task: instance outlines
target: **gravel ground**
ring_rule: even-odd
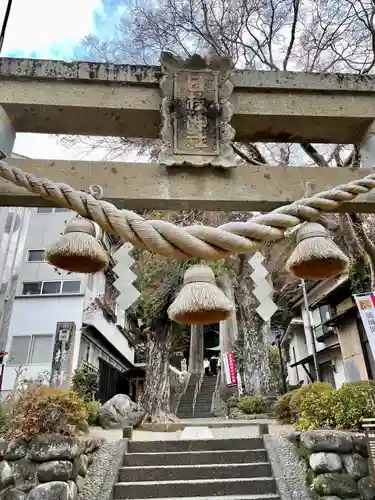
[[[282,436],[269,435],[264,437],[265,445],[268,452],[269,458],[279,490],[281,500],[311,500],[311,496],[305,484],[305,473],[303,465],[299,459],[294,446],[289,440]]]
[[[210,429],[215,439],[220,439],[246,438],[258,437],[259,435],[258,426],[243,426],[241,427],[215,428]]]
[[[108,441],[104,443],[94,455],[94,459],[88,470],[88,473],[85,479],[83,489],[78,496],[78,500],[107,500],[112,489],[114,476],[112,475],[118,473],[118,469],[124,453],[126,442],[122,440],[118,441]]]

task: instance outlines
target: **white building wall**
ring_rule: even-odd
[[[56,323],[60,321],[71,321],[76,323],[76,340],[75,345],[79,347],[84,295],[71,297],[50,297],[40,296],[34,297],[30,296],[22,298],[16,298],[14,305],[13,312],[10,324],[7,352],[11,351],[12,340],[15,336],[38,335],[55,335]],[[46,352],[45,363],[41,364],[27,364],[23,366],[23,378],[36,378],[38,375],[51,369],[52,355],[52,347],[50,352]],[[6,366],[4,371],[3,390],[8,391],[12,390],[16,376],[16,371],[21,367],[18,365],[14,365],[9,355],[5,359]],[[77,353],[77,360],[72,362],[75,369],[78,358],[78,351]]]
[[[31,216],[24,246],[20,250],[20,263],[19,276],[16,288],[16,296],[11,317],[6,351],[10,352],[13,336],[38,335],[55,335],[56,322],[75,322],[76,330],[73,357],[73,370],[77,367],[79,360],[81,336],[81,332],[84,310],[93,300],[98,295],[104,292],[105,284],[105,279],[102,272],[92,276],[70,273],[62,271],[56,272],[53,267],[44,262],[28,262],[29,250],[44,250],[56,241],[64,230],[66,221],[75,216],[73,212],[38,213],[36,209],[31,209]],[[134,359],[134,348],[127,340],[123,333],[112,323],[105,320],[100,310],[95,313],[94,325],[121,354],[133,363]],[[80,281],[81,285],[78,293],[73,294],[23,295],[23,282],[49,282],[51,281]],[[33,378],[51,368],[52,352],[47,352],[45,362],[37,365],[29,363],[23,367],[24,371],[23,377]],[[3,390],[8,391],[12,390],[19,366],[14,366],[10,356],[4,359],[6,364],[4,372]],[[116,310],[119,320],[123,327],[124,314]]]
[[[336,387],[338,389],[345,383],[347,382],[347,378],[346,376],[344,364],[341,356],[334,358],[335,367],[335,371],[334,375]]]

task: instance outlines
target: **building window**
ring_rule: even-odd
[[[315,337],[318,342],[324,340],[325,335],[329,334],[332,330],[332,328],[325,325],[324,323],[330,319],[331,319],[332,315],[331,307],[328,305],[324,305],[316,308],[311,311],[314,329]]]
[[[56,281],[24,282],[22,288],[22,295],[47,295],[70,294],[79,294],[81,289],[81,281],[77,280],[66,280],[64,281]]]
[[[72,209],[60,207],[56,208],[45,207],[41,207],[37,209],[37,213],[40,214],[46,214],[62,212],[70,212],[71,210]]]
[[[8,364],[13,366],[17,365],[32,364],[46,364],[50,362],[52,357],[53,339],[53,335],[34,335],[30,336],[13,336],[9,356]]]
[[[59,294],[61,290],[61,281],[49,281],[51,282],[45,281],[42,286],[42,294]]]
[[[28,252],[27,261],[30,262],[44,262],[44,250],[29,250]]]
[[[46,363],[46,358],[48,361],[52,358],[53,335],[36,335],[32,337],[31,347],[30,349],[28,363],[33,364],[42,364]]]
[[[69,293],[75,294],[80,292],[81,284],[81,282],[79,281],[63,281],[62,284],[62,293],[65,294],[71,294]]]
[[[27,363],[29,350],[30,346],[31,336],[17,336],[13,337],[9,354],[9,360],[8,365],[22,365]]]
[[[51,213],[53,212],[53,208],[43,207],[39,207],[41,208],[37,208],[37,213],[40,214],[46,214]]]
[[[39,295],[41,292],[42,286],[42,282],[24,282],[23,284],[22,291],[22,295]]]

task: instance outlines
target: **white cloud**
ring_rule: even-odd
[[[12,7],[2,51],[2,56],[35,57],[49,59],[69,59],[72,54],[72,48],[86,35],[95,31],[94,19],[93,14],[96,9],[101,9],[101,0],[66,0],[62,2],[55,0],[13,0]],[[34,158],[49,159],[79,159],[85,155],[83,148],[79,147],[68,150],[59,144],[56,137],[38,134],[17,134],[14,150],[16,153]],[[4,16],[7,0],[0,0],[0,21]],[[98,151],[92,154],[86,159],[100,159],[104,156],[103,152]]]
[[[13,0],[11,12],[4,43],[2,54],[13,53],[19,51],[25,55],[36,53],[39,58],[51,58],[51,54],[55,53],[71,55],[72,46],[77,43],[86,35],[95,30],[93,19],[93,11],[101,7],[101,0]],[[2,19],[6,8],[7,0],[0,0],[0,19]]]

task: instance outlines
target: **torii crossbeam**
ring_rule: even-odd
[[[159,138],[162,121],[163,96],[167,95],[169,82],[165,83],[165,70],[160,67],[136,66],[80,62],[69,63],[54,61],[2,58],[0,62],[0,106],[6,113],[15,131],[19,132]],[[243,165],[223,170],[205,166],[198,168],[183,166],[168,168],[160,164],[140,164],[97,162],[30,160],[11,160],[14,165],[38,177],[47,177],[54,181],[67,183],[77,190],[86,188],[92,184],[100,184],[104,190],[104,198],[120,208],[135,209],[179,209],[268,211],[289,203],[304,196],[304,188],[308,182],[311,194],[366,176],[371,170],[258,166]],[[231,71],[230,79],[233,84],[231,124],[236,132],[235,140],[284,142],[359,143],[372,136],[372,125],[375,114],[375,77],[370,76],[251,71]],[[0,184],[0,205],[35,206],[51,206],[53,203],[1,179]],[[375,212],[375,193],[359,195],[355,201],[340,206],[337,210],[348,211]]]

